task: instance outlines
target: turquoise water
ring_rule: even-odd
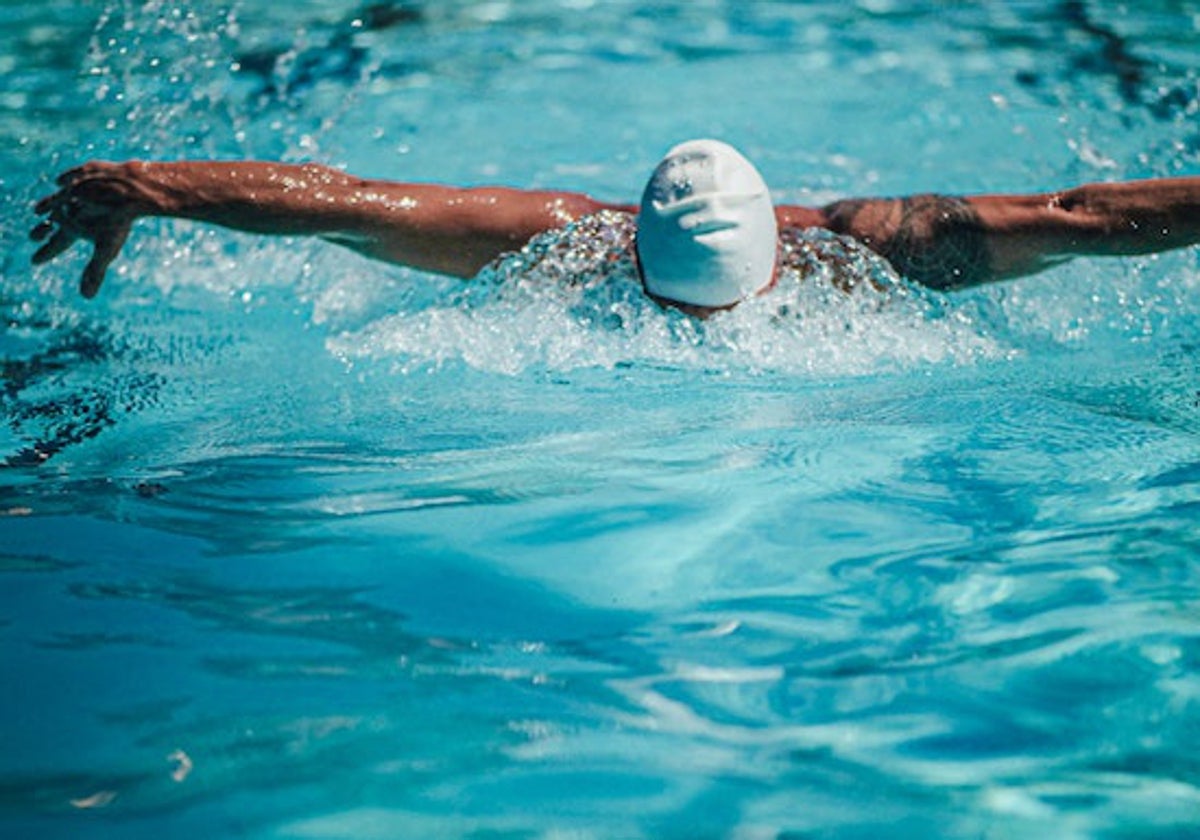
[[[812,204],[847,195],[1042,190],[1090,180],[1200,173],[1200,4],[645,2],[532,1],[361,7],[326,4],[0,3],[0,185],[4,189],[0,595],[0,834],[7,837],[1158,837],[1200,835],[1200,373],[1200,261],[1196,248],[1142,260],[1082,260],[1016,283],[948,297],[909,290],[844,298],[818,283],[754,305],[698,325],[650,306],[622,288],[562,291],[577,246],[563,233],[536,274],[511,263],[474,285],[372,263],[320,243],[252,238],[175,223],[144,222],[96,301],[74,295],[82,254],[32,271],[29,207],[58,169],[91,157],[318,159],[362,174],[403,179],[563,187],[628,201],[666,147],[692,134],[726,137],[759,163],[778,200]]]

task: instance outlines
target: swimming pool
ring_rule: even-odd
[[[815,203],[846,195],[1037,190],[1122,177],[1200,173],[1200,3],[1159,1],[1116,9],[1098,3],[448,2],[369,7],[112,3],[102,8],[55,2],[0,5],[4,288],[0,649],[3,653],[0,825],[6,837],[457,837],[1193,836],[1200,811],[1200,564],[1200,380],[1195,363],[1200,272],[1196,249],[1130,261],[1082,260],[1030,279],[960,295],[839,296],[818,285],[794,292],[789,318],[765,302],[698,325],[611,289],[566,294],[540,276],[468,284],[368,262],[317,242],[261,240],[174,223],[145,223],[96,301],[73,294],[81,259],[30,270],[29,206],[55,170],[86,158],[243,156],[323,160],[362,174],[401,179],[564,187],[629,201],[660,153],[682,137],[716,134],[743,147],[784,202]],[[570,248],[545,273],[571,271]]]

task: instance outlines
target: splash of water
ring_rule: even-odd
[[[725,372],[770,370],[850,375],[947,360],[961,362],[1008,352],[963,310],[948,310],[943,301],[903,283],[882,260],[856,243],[823,231],[805,231],[786,242],[780,281],[769,293],[702,322],[656,304],[643,294],[630,256],[634,222],[629,215],[602,213],[536,238],[519,252],[505,257],[449,298],[382,316],[361,328],[344,331],[329,340],[329,348],[344,359],[385,358],[405,372],[459,361],[479,370],[513,374],[532,369],[562,370],[633,365],[664,366]]]

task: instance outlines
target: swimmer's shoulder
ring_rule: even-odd
[[[830,228],[830,221],[824,209],[794,205],[777,205],[775,208],[777,224],[780,231],[800,231],[813,228]]]

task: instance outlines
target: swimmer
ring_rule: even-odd
[[[430,272],[468,278],[504,254],[518,250],[534,236],[604,212],[635,220],[633,254],[646,293],[659,303],[702,318],[771,289],[776,275],[780,236],[807,228],[822,228],[855,239],[887,260],[900,275],[936,290],[953,290],[1034,274],[1078,255],[1130,256],[1186,247],[1200,242],[1200,176],[1093,184],[1038,194],[845,199],[819,207],[773,205],[766,185],[755,167],[733,147],[715,140],[693,140],[670,149],[650,176],[639,205],[606,204],[579,193],[499,187],[470,188],[361,179],[321,165],[260,162],[90,162],[59,175],[58,191],[35,204],[43,218],[30,233],[41,246],[32,259],[36,265],[54,259],[79,239],[95,246],[82,275],[81,294],[94,298],[139,217],[180,218],[263,235],[316,236],[368,256]]]

